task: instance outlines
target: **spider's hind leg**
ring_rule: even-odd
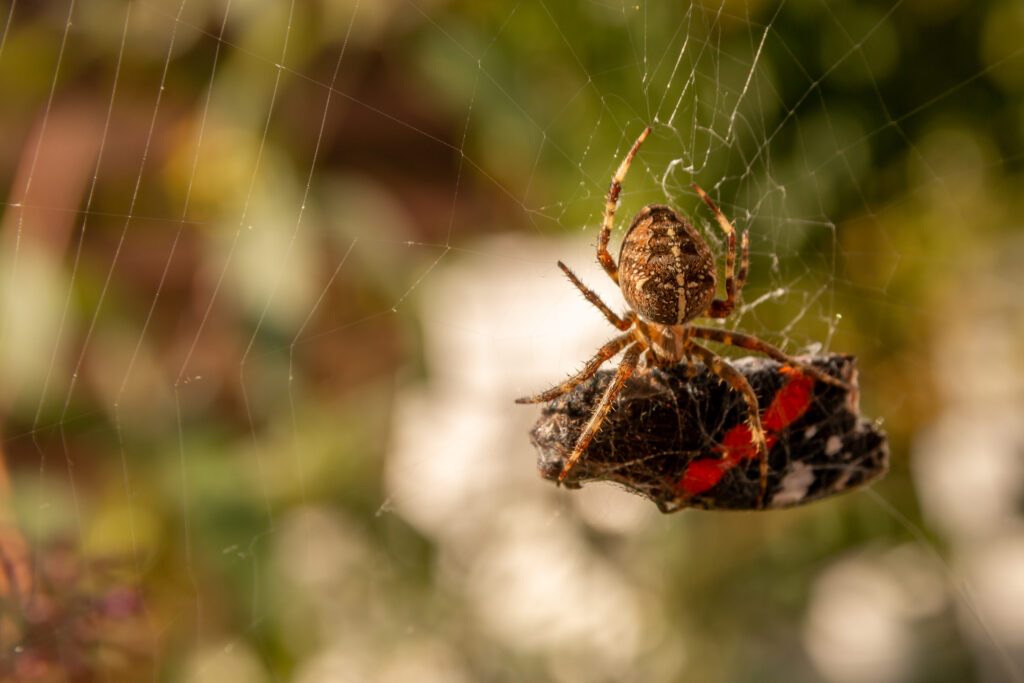
[[[621,189],[621,185],[640,146],[651,132],[652,128],[648,126],[640,135],[621,163],[612,179],[605,202],[602,225],[598,238],[597,251],[598,260],[611,279],[618,283],[618,268],[607,248],[609,241],[618,199]]]
[[[580,291],[587,300],[587,301],[600,310],[605,317],[611,324],[619,329],[624,331],[628,329],[632,326],[633,314],[628,312],[624,319],[615,314],[600,298],[595,292],[582,283],[582,282],[562,261],[558,261],[558,265],[570,280]]]
[[[736,230],[714,202],[697,184],[691,185],[707,205],[711,208],[720,227],[727,237],[727,246],[725,276],[726,299],[714,299],[704,315],[713,318],[723,318],[728,316],[733,310],[744,286],[749,268],[749,235],[745,230],[741,238],[741,256],[739,273],[735,274],[737,255]]]

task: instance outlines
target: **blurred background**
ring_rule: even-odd
[[[31,681],[1024,681],[1024,254],[1024,8],[1015,0],[866,2],[468,2],[457,0],[4,0],[0,5],[0,678]],[[751,237],[751,270],[742,308],[725,323],[796,352],[841,351],[859,356],[862,411],[890,433],[892,471],[872,488],[781,513],[659,512],[649,503],[606,484],[565,492],[538,478],[527,434],[540,409],[511,403],[576,370],[613,331],[559,274],[560,258],[620,311],[625,304],[593,257],[608,179],[645,125],[655,126],[624,185],[612,252],[632,214],[648,202],[670,203],[693,218],[720,256],[724,244],[689,184],[697,181]]]

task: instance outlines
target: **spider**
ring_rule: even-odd
[[[619,317],[560,260],[557,264],[569,279],[621,334],[602,346],[581,371],[547,391],[515,400],[521,404],[546,402],[562,396],[594,375],[603,364],[625,348],[615,376],[579,436],[559,476],[560,485],[585,452],[642,356],[645,368],[664,368],[690,362],[695,356],[745,398],[752,443],[756,443],[760,467],[760,489],[762,499],[767,488],[768,450],[757,397],[746,378],[723,358],[694,340],[699,339],[759,352],[795,368],[819,381],[850,389],[846,383],[793,358],[770,344],[748,334],[695,325],[689,322],[698,317],[723,319],[733,311],[749,272],[749,233],[742,234],[740,266],[736,274],[737,245],[735,228],[703,190],[696,184],[691,185],[712,211],[728,242],[725,263],[725,299],[717,299],[717,269],[711,250],[692,224],[672,207],[656,204],[645,206],[633,218],[622,241],[618,266],[607,250],[621,185],[639,148],[652,130],[648,126],[639,136],[613,176],[605,202],[602,225],[597,241],[597,258],[607,275],[619,285],[630,310]]]

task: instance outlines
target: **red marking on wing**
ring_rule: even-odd
[[[743,423],[728,429],[721,443],[713,449],[722,454],[720,458],[702,458],[694,460],[689,464],[677,485],[689,496],[699,494],[715,486],[726,472],[746,460],[756,458],[759,453],[749,424]],[[809,409],[813,379],[785,365],[779,372],[792,376],[790,381],[777,392],[766,410],[762,423],[766,431],[765,440],[769,452],[778,439],[778,433],[800,418]]]
[[[707,458],[703,458],[690,463],[678,485],[688,494],[692,495],[700,493],[714,487],[719,481],[726,471],[722,466],[722,460]]]

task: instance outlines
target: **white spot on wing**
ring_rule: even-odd
[[[789,471],[783,478],[780,484],[780,489],[772,498],[770,506],[779,507],[797,504],[805,498],[815,478],[812,467],[804,463],[794,462],[790,467]]]
[[[842,442],[839,436],[833,435],[827,439],[824,452],[826,456],[831,457],[837,454],[840,450],[842,446]]]

